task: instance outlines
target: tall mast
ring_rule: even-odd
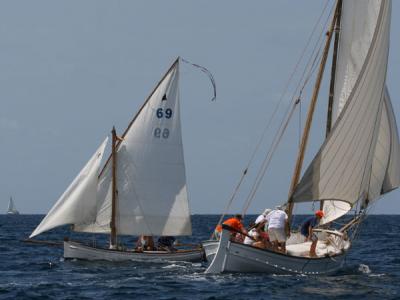
[[[116,199],[117,195],[116,180],[116,147],[117,137],[115,127],[113,127],[112,132],[112,186],[112,200],[111,219],[110,226],[111,230],[110,243],[110,248],[115,248],[116,246],[117,233],[116,232]]]
[[[293,192],[299,181],[306,148],[308,139],[316,104],[324,71],[329,51],[332,35],[336,21],[338,13],[338,6],[336,4],[335,13],[328,31],[321,61],[319,68],[318,73],[311,100],[303,133],[299,151],[290,187],[289,193],[288,206],[287,211],[289,219],[289,223],[291,221],[294,203],[292,197]]]
[[[335,31],[335,38],[334,43],[332,60],[331,75],[329,93],[328,109],[327,113],[326,134],[326,139],[331,131],[332,125],[332,114],[334,95],[335,83],[336,73],[337,57],[338,53],[337,53],[339,42],[340,35],[341,17],[342,4],[342,0],[338,0],[337,7],[337,16],[336,23],[334,31]],[[322,210],[324,205],[324,201],[320,201],[320,209]]]

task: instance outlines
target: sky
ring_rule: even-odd
[[[135,113],[174,60],[179,56],[208,68],[214,76],[217,86],[217,100],[211,103],[212,87],[204,74],[186,64],[181,65],[181,114],[188,189],[192,214],[221,213],[234,189],[266,126],[312,30],[326,3],[331,7],[334,1],[311,0],[249,1],[182,1],[90,1],[0,1],[0,141],[0,210],[6,211],[9,197],[13,196],[20,213],[42,214],[47,212],[78,173],[115,124],[118,133],[123,132]],[[272,207],[286,200],[299,140],[299,117],[303,125],[310,92],[308,87],[302,95],[301,112],[296,112],[250,207],[248,213],[259,213],[266,207]],[[387,80],[396,116],[400,119],[400,67],[400,1],[393,1],[392,10],[391,42]],[[324,135],[328,80],[325,75],[305,162],[305,167],[316,153]],[[264,157],[284,108],[284,104],[266,136],[230,211],[240,211],[261,161]],[[372,209],[372,213],[400,214],[400,191],[395,191],[382,198]],[[309,212],[307,207],[295,212]]]

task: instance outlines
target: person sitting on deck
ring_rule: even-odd
[[[150,236],[140,235],[137,241],[135,250],[140,252],[145,251],[153,251],[154,249],[154,241],[152,236]]]
[[[228,226],[232,228],[232,232],[231,230],[232,236],[235,240],[236,241],[243,241],[243,236],[239,233],[247,234],[247,230],[244,227],[242,223],[242,219],[243,219],[241,214],[237,214],[232,218],[230,218],[226,220],[223,224]],[[219,223],[216,228],[214,232],[215,237],[219,240],[222,232],[222,227]]]
[[[176,239],[172,236],[160,236],[157,241],[157,246],[158,250],[162,250],[173,251],[177,250],[173,247]]]
[[[282,207],[278,206],[276,209],[269,213],[266,218],[266,222],[268,222],[268,232],[269,238],[272,244],[273,250],[279,252],[286,253],[286,240],[289,233],[289,229],[288,218],[287,214],[282,210]]]
[[[313,229],[318,225],[321,219],[324,215],[324,211],[319,210],[315,212],[315,216],[313,216],[309,218],[302,224],[301,229],[301,234],[305,237],[306,241],[312,241],[310,248],[310,254],[309,252],[310,257],[316,257],[316,248],[318,240],[317,234],[313,233]]]

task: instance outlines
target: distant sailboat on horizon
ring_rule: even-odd
[[[17,215],[21,214],[19,212],[16,208],[13,200],[11,196],[10,198],[7,211],[7,215]]]

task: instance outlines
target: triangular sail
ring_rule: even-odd
[[[14,202],[11,196],[9,202],[8,206],[7,213],[12,214],[17,214],[19,213],[15,206]]]
[[[191,235],[190,215],[188,201],[181,131],[179,100],[179,66],[177,60],[172,67],[151,95],[124,136],[124,140],[119,145],[117,151],[117,194],[116,229],[118,235]],[[111,164],[108,164],[99,180],[98,196],[100,200],[96,222],[88,226],[75,226],[75,230],[87,232],[109,232],[111,213]]]
[[[368,14],[359,16],[358,11],[349,9],[353,14],[352,23],[346,22],[346,18],[352,19],[351,15],[346,17],[346,7],[343,8],[341,39],[346,37],[345,31],[353,27],[346,28],[347,23],[352,26],[357,22],[361,24],[366,23],[366,18],[372,18],[373,12],[377,11],[373,34],[367,47],[366,54],[360,53],[362,63],[358,71],[352,72],[354,78],[351,89],[346,94],[346,100],[331,132],[307,170],[294,192],[292,198],[293,202],[303,202],[323,200],[347,202],[341,209],[345,212],[359,200],[366,199],[371,192],[371,185],[372,167],[376,150],[382,113],[385,107],[384,102],[386,73],[389,43],[390,1],[344,1],[344,5],[352,3],[368,6]],[[343,82],[352,76],[336,78],[337,88],[343,86]],[[340,65],[341,58],[339,49],[338,65]],[[350,55],[347,60],[353,60]]]
[[[104,141],[67,189],[62,195],[46,216],[30,236],[31,238],[41,233],[62,225],[71,224],[87,224],[92,222],[95,220],[97,211],[97,201],[96,197],[97,191],[97,179],[101,162],[108,138],[107,137]]]

